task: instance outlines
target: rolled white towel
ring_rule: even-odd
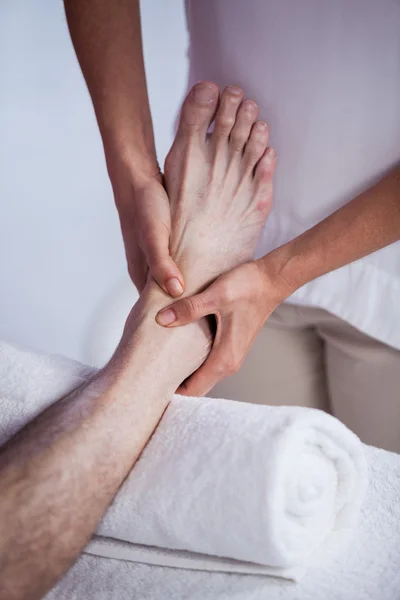
[[[367,470],[363,447],[358,438],[336,419],[320,411],[298,407],[271,407],[215,399],[174,397],[153,436],[106,515],[98,531],[100,535],[139,544],[199,553],[265,565],[279,570],[308,565],[333,533],[354,526],[366,488]]]
[[[356,436],[336,419],[320,411],[296,407],[271,407],[204,398],[187,398],[175,396],[153,436],[105,516],[98,530],[103,538],[96,537],[85,550],[90,553],[140,562],[194,569],[273,574],[296,579],[322,552],[337,532],[351,530],[357,518],[367,482],[367,471],[363,446]],[[95,371],[67,359],[33,354],[0,341],[0,445],[50,404],[92,375]]]

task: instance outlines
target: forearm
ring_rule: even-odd
[[[154,176],[158,170],[147,90],[143,58],[139,4],[139,0],[65,0],[65,9],[71,36],[79,62],[91,95],[104,144],[108,166],[113,169],[114,154],[130,164],[132,177]]]
[[[209,350],[210,336],[204,321],[173,332],[167,331],[157,325],[154,318],[158,309],[168,303],[168,299],[155,284],[150,284],[128,320],[123,340],[110,364],[88,383],[59,401],[43,413],[20,432],[0,451],[0,520],[2,533],[0,543],[0,597],[5,600],[39,599],[69,567],[89,540],[99,521],[154,430],[173,393],[183,379],[201,364]]]
[[[400,168],[396,168],[378,183],[361,194],[346,205],[312,228],[293,240],[258,260],[259,265],[268,276],[273,278],[286,296],[313,279],[372,253],[400,239]]]

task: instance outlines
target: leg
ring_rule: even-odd
[[[257,338],[239,372],[216,385],[210,396],[227,398],[255,403],[275,405],[300,405],[329,411],[329,407],[324,360],[324,345],[313,326],[304,320],[301,308],[288,304],[282,304],[271,316]]]
[[[334,316],[327,313],[326,321],[319,326],[319,333],[325,341],[326,353],[327,376],[332,412],[337,417],[358,435],[364,443],[372,445],[396,452],[400,452],[400,352],[366,335]]]
[[[0,450],[0,519],[2,535],[0,541],[0,597],[9,600],[41,598],[71,564],[88,541],[96,526],[157,425],[175,389],[204,361],[211,346],[211,335],[206,320],[170,331],[156,324],[155,315],[171,301],[154,282],[149,280],[140,299],[128,317],[122,339],[111,362],[90,382],[56,403],[23,429]],[[242,93],[238,88],[223,93],[217,115],[214,135],[208,140],[205,133],[217,107],[218,89],[211,84],[196,88],[197,94],[190,93],[183,108],[180,128],[166,168],[166,176],[174,225],[171,248],[185,275],[188,294],[194,293],[222,271],[250,258],[260,230],[268,213],[272,192],[271,179],[274,166],[273,154],[266,153],[267,130],[265,125],[254,125],[256,106],[241,105]]]

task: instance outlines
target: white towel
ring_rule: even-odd
[[[246,575],[161,567],[83,554],[63,580],[46,596],[47,600],[279,600],[400,600],[400,455],[364,446],[368,462],[370,483],[361,511],[357,532],[351,545],[328,562],[314,568],[299,582],[294,584],[281,578]]]
[[[366,487],[366,463],[361,443],[356,436],[337,420],[319,411],[294,407],[271,407],[221,400],[174,397],[156,431],[105,517],[98,531],[101,536],[144,546],[122,546],[132,550],[130,560],[151,561],[152,547],[185,551],[180,553],[154,551],[154,563],[205,569],[214,561],[214,569],[249,572],[264,572],[295,578],[301,573],[297,569],[313,563],[339,531],[347,531],[354,526]],[[3,344],[0,348],[0,443],[58,397],[79,383],[90,371],[53,358],[34,355]],[[104,546],[98,539],[86,551],[104,555]],[[109,556],[119,556],[114,544],[110,543]],[[211,559],[213,556],[234,560]],[[122,558],[129,558],[124,550]]]

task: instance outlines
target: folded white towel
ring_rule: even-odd
[[[273,407],[238,403],[233,401],[174,397],[156,431],[105,517],[98,531],[99,535],[130,543],[235,559],[221,564],[221,570],[241,570],[239,560],[267,566],[264,572],[297,577],[292,568],[309,565],[335,532],[353,527],[366,487],[367,471],[363,448],[357,437],[336,419],[319,411],[297,407]],[[0,443],[68,388],[79,383],[76,378],[88,373],[53,359],[24,352],[3,344],[0,348]],[[189,559],[189,568],[207,568],[207,560],[200,556],[195,566]],[[132,560],[141,560],[136,546]],[[163,563],[156,564],[171,564],[170,558]]]

